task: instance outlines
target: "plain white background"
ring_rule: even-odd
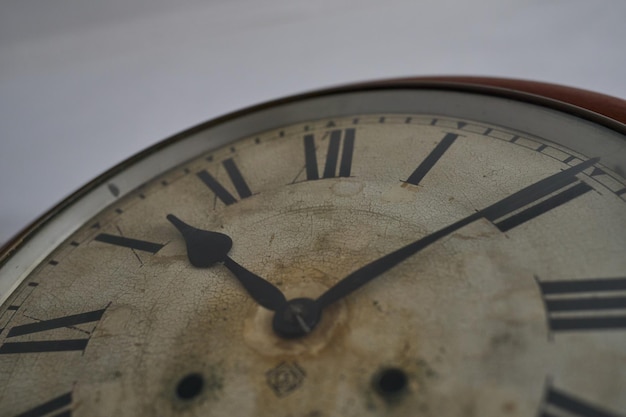
[[[107,0],[4,0],[0,6],[0,245],[64,197],[123,159],[181,130],[230,111],[286,95],[346,83],[392,77],[453,74],[498,76],[539,80],[579,87],[626,98],[626,1],[544,0],[540,1],[484,0],[463,1],[347,0]]]

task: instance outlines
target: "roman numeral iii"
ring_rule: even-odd
[[[8,333],[5,341],[0,347],[0,354],[15,354],[41,352],[84,351],[89,341],[89,333],[83,337],[72,339],[55,339],[20,341],[6,341],[16,337],[44,332],[60,328],[74,326],[99,321],[104,313],[106,309],[92,311],[71,315],[61,317],[13,327]]]
[[[551,331],[558,332],[612,330],[626,329],[626,278],[601,278],[591,279],[544,282],[537,280],[544,300],[548,322]]]
[[[351,172],[351,168],[354,149],[355,137],[355,128],[331,130],[326,156],[322,178],[349,177]],[[304,145],[307,180],[315,180],[320,179],[318,168],[317,153],[314,136],[313,134],[308,134],[304,136]]]
[[[251,196],[252,194],[248,185],[244,179],[239,169],[232,158],[230,158],[223,161],[222,164],[240,199],[243,199]],[[215,194],[224,204],[229,205],[236,203],[238,200],[218,181],[206,170],[203,170],[197,173],[198,178],[208,187],[212,190]]]

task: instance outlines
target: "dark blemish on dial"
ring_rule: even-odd
[[[407,374],[401,368],[385,368],[375,375],[372,382],[377,393],[386,399],[394,399],[406,392],[408,389],[408,384],[409,380]]]
[[[111,183],[107,185],[110,192],[111,192],[114,197],[118,197],[120,193],[120,191],[119,189],[115,184]]]
[[[176,390],[176,394],[179,399],[184,400],[190,400],[196,397],[201,394],[204,387],[205,383],[204,379],[202,375],[197,373],[191,373],[181,379],[177,385]]]

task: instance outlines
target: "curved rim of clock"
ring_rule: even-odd
[[[386,89],[398,83],[418,84],[420,88],[428,88],[428,86],[439,89],[471,92],[493,96],[505,97],[546,107],[583,118],[626,135],[626,100],[611,96],[582,89],[544,82],[516,79],[470,76],[435,76],[427,77],[399,79],[363,84],[367,87],[379,84]]]
[[[269,101],[226,114],[194,126],[169,137],[126,159],[89,182],[54,206],[18,233],[0,248],[0,267],[42,227],[56,215],[72,205],[76,201],[126,168],[154,153],[196,133],[241,117],[274,107],[306,100],[350,93],[383,90],[439,90],[470,93],[487,96],[504,98],[537,105],[581,118],[626,135],[626,101],[614,97],[585,90],[548,83],[516,79],[470,76],[426,76],[422,77],[391,79],[356,83],[313,91]]]

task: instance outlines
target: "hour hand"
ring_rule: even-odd
[[[255,301],[262,306],[270,310],[275,311],[285,305],[286,299],[282,292],[275,286],[261,277],[248,270],[229,257],[228,253],[232,247],[233,243],[231,238],[226,234],[199,229],[189,225],[172,214],[168,214],[167,219],[177,228],[184,238],[187,248],[187,256],[192,265],[199,268],[208,268],[221,261],[240,282]]]

